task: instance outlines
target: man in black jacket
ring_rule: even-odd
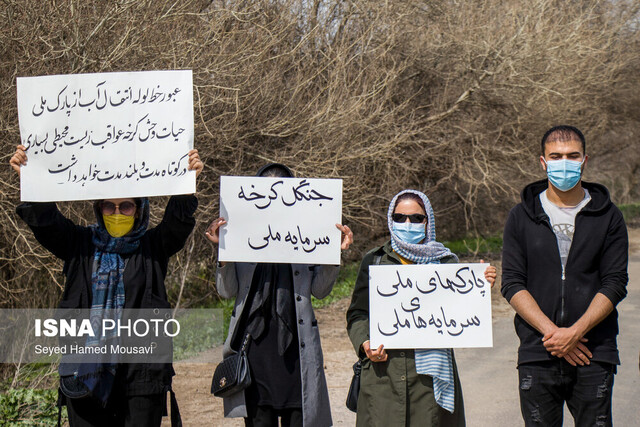
[[[611,403],[613,379],[619,361],[616,338],[618,329],[616,305],[626,296],[628,249],[627,231],[621,211],[611,202],[607,188],[599,184],[582,182],[581,177],[587,162],[584,136],[578,129],[570,126],[555,126],[542,137],[542,155],[539,160],[549,179],[529,184],[522,192],[522,201],[511,210],[504,230],[502,294],[516,310],[515,327],[520,340],[518,359],[521,410],[526,425],[562,426],[565,401],[577,425],[612,426]]]

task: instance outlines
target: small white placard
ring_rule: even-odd
[[[309,264],[340,264],[341,233],[334,224],[341,224],[342,194],[342,179],[283,178],[267,177],[244,177],[222,176],[220,180],[220,206],[221,216],[229,222],[220,229],[219,261]]]
[[[491,287],[484,277],[484,271],[490,265],[485,263],[472,264],[381,265],[372,265],[369,269],[370,321],[370,339],[372,348],[376,348],[381,344],[390,349],[459,348],[464,347],[492,347]]]

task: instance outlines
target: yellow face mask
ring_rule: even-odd
[[[115,214],[111,215],[103,215],[103,219],[107,230],[110,235],[114,237],[121,237],[125,235],[130,232],[134,225],[135,220],[135,216],[128,216],[120,214]]]

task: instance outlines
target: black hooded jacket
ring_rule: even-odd
[[[127,265],[123,273],[123,280],[125,287],[125,309],[142,308],[170,308],[164,282],[167,271],[169,258],[183,247],[195,224],[194,214],[198,203],[195,195],[179,195],[170,197],[161,223],[146,231],[137,250],[127,256]],[[65,286],[59,308],[90,308],[92,299],[92,275],[95,247],[92,240],[92,232],[90,228],[77,225],[62,215],[54,203],[23,203],[17,207],[17,213],[31,229],[39,243],[64,262],[63,272],[66,277]],[[121,364],[117,372],[124,377],[126,395],[145,395],[161,393],[169,388],[174,371],[171,364],[147,364]]]
[[[615,307],[626,295],[628,255],[628,239],[626,226],[621,211],[611,202],[608,190],[600,184],[582,182],[582,186],[590,192],[591,200],[576,216],[574,234],[563,277],[562,267],[556,238],[538,195],[548,187],[548,180],[543,180],[527,185],[521,195],[522,201],[511,210],[504,229],[502,261],[502,295],[509,301],[520,290],[528,290],[546,316],[559,327],[570,327],[585,313],[597,292],[607,297]],[[617,311],[615,310],[585,335],[588,340],[586,344],[592,353],[594,361],[619,364],[616,337],[618,333]],[[555,359],[542,344],[542,335],[516,314],[515,327],[520,340],[518,364]]]

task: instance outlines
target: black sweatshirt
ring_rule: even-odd
[[[582,186],[590,192],[591,200],[576,216],[574,234],[563,277],[562,267],[556,238],[548,218],[541,205],[539,194],[548,188],[548,180],[543,180],[527,185],[521,195],[522,201],[511,210],[504,229],[502,261],[502,294],[508,301],[518,292],[525,289],[529,291],[546,316],[559,327],[568,327],[574,324],[586,311],[597,292],[607,297],[615,307],[626,295],[628,255],[628,239],[626,226],[621,212],[611,201],[607,188],[599,184],[582,182]],[[606,318],[586,334],[587,346],[593,354],[592,360],[619,365],[616,337],[618,333],[618,312],[614,309]],[[516,314],[515,327],[520,340],[518,364],[556,359],[543,346],[542,335]]]

